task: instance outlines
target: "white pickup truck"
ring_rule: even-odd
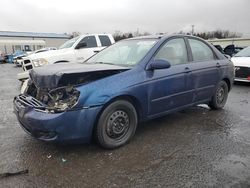
[[[32,54],[24,58],[23,59],[22,65],[24,72],[18,74],[17,77],[20,81],[23,81],[29,78],[29,70],[30,70],[37,67],[43,66],[49,64],[53,64],[63,62],[82,62],[89,58],[90,57],[104,48],[114,43],[115,43],[114,39],[111,34],[88,34],[86,35],[82,35],[74,38],[66,42],[61,46],[60,46],[58,50],[55,50],[43,52],[36,54]]]

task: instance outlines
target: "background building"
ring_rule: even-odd
[[[71,37],[65,34],[49,33],[44,33],[24,32],[3,31],[0,31],[0,49],[3,53],[10,54],[18,50],[27,51],[32,51],[37,50],[44,47],[58,47],[61,45]]]

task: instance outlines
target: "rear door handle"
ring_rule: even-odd
[[[191,71],[187,66],[184,71],[184,73],[190,73]]]
[[[95,50],[94,53],[96,53],[100,52],[100,50]]]
[[[221,67],[220,63],[216,63],[216,67],[219,68]]]

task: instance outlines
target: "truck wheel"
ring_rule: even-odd
[[[215,110],[221,109],[225,106],[228,96],[228,86],[226,82],[222,80],[223,81],[220,81],[216,88],[216,89],[211,101],[210,100],[209,107],[211,107],[213,109],[217,109]]]
[[[107,149],[113,149],[121,146],[127,143],[132,138],[135,133],[137,126],[137,114],[136,110],[133,105],[129,102],[124,100],[117,100],[105,108],[100,117],[95,131],[96,135],[95,135],[98,143],[103,147]]]

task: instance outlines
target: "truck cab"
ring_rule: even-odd
[[[51,64],[66,62],[70,63],[71,62],[83,62],[90,57],[96,53],[100,51],[106,47],[114,43],[115,43],[114,39],[111,34],[88,34],[86,35],[82,35],[71,39],[66,42],[57,49],[59,50],[55,50],[43,52],[36,54],[32,54],[24,58],[23,57],[22,65],[24,72],[18,74],[17,76],[20,81],[22,81],[28,78],[29,78],[29,70],[46,65]]]

